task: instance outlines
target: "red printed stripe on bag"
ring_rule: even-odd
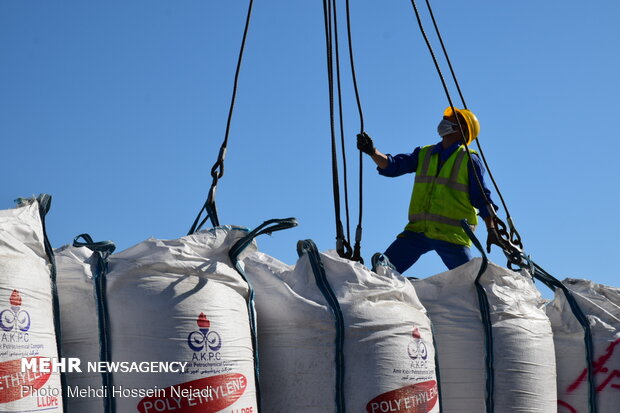
[[[26,397],[33,393],[33,391],[42,388],[52,374],[50,372],[44,373],[43,372],[21,371],[21,359],[0,362],[0,396],[0,403],[9,403]],[[30,357],[27,360],[39,359],[43,357]]]
[[[246,377],[238,373],[233,373],[198,379],[163,389],[162,397],[146,397],[139,402],[137,408],[140,413],[163,412],[186,413],[213,413],[218,412],[234,404],[245,392],[247,385]]]
[[[432,380],[407,386],[384,393],[376,397],[368,403],[366,408],[368,413],[381,413],[388,412],[411,413],[427,413],[434,407],[438,399],[438,390],[436,381]]]

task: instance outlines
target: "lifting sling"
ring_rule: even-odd
[[[349,216],[348,187],[342,104],[342,97],[339,46],[338,36],[337,5],[337,0],[323,0],[326,45],[330,119],[331,146],[332,160],[332,180],[336,227],[336,250],[341,257],[362,262],[361,251],[363,204],[363,186],[362,151],[359,152],[359,213],[355,236],[355,246],[351,247]],[[334,89],[334,79],[337,83],[338,113],[343,167],[343,180],[346,224],[347,230],[345,236],[340,214],[340,191],[335,130]],[[348,42],[349,60],[353,84],[360,121],[360,133],[364,131],[363,113],[358,89],[353,55],[349,0],[346,0],[346,22]]]
[[[210,218],[213,227],[219,226],[219,220],[215,200],[215,196],[218,180],[224,175],[224,162],[226,154],[232,117],[234,109],[241,66],[252,13],[253,0],[249,0],[248,8],[243,35],[238,58],[234,80],[233,89],[226,127],[224,138],[219,151],[218,157],[211,170],[212,182],[207,199],[195,219],[187,235],[197,232]],[[207,214],[203,217],[203,213]]]
[[[593,375],[594,358],[592,336],[588,320],[574,298],[571,291],[558,280],[545,271],[538,265],[524,252],[520,235],[516,229],[500,190],[492,174],[480,145],[479,139],[476,139],[480,153],[504,208],[508,222],[508,226],[499,218],[485,194],[486,202],[492,215],[498,234],[501,238],[503,251],[508,261],[508,268],[512,265],[529,270],[531,275],[542,282],[552,290],[561,289],[564,293],[575,317],[584,330],[584,339],[586,351],[586,363],[587,369],[589,413],[597,413],[596,386]],[[430,42],[424,28],[415,0],[411,0],[418,24],[443,86],[445,94],[454,113],[454,106],[449,91]],[[425,0],[430,15],[453,79],[461,99],[464,108],[468,109],[451,63],[430,4],[430,0]],[[493,385],[492,378],[487,378],[487,413],[493,413]],[[465,220],[462,225],[480,251],[485,256],[483,249],[471,231]],[[456,116],[458,126],[471,163],[471,156],[461,122]],[[487,367],[491,372],[493,367],[492,357],[487,360]],[[480,177],[476,174],[477,182],[483,194]],[[481,309],[487,305],[481,300]],[[492,347],[489,351],[492,355]]]

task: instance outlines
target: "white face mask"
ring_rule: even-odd
[[[445,119],[442,119],[440,123],[438,124],[437,131],[440,136],[443,137],[451,134],[458,130],[458,124],[457,124]]]

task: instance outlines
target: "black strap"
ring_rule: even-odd
[[[288,218],[284,219],[272,219],[264,222],[235,243],[230,249],[228,253],[230,259],[238,273],[247,284],[249,291],[248,304],[248,312],[250,323],[251,338],[254,352],[254,369],[256,388],[256,394],[259,412],[261,408],[260,376],[259,367],[259,354],[257,330],[256,313],[254,306],[254,289],[247,279],[243,268],[239,260],[239,256],[256,237],[263,234],[270,234],[274,232],[294,227],[298,225],[296,218]]]
[[[255,238],[263,234],[270,234],[274,232],[296,227],[298,223],[296,219],[292,217],[289,218],[268,220],[264,222],[251,231],[245,236],[236,242],[230,249],[228,255],[231,260],[236,266],[238,263],[238,257]],[[245,276],[242,273],[242,275],[245,280]]]
[[[588,399],[589,413],[598,413],[598,403],[596,395],[596,384],[594,380],[594,361],[593,340],[590,325],[586,315],[582,311],[571,290],[566,287],[563,283],[554,277],[537,264],[529,256],[523,255],[519,258],[520,262],[527,264],[524,268],[530,271],[531,275],[542,282],[549,288],[554,291],[559,288],[564,294],[571,310],[571,311],[584,330],[584,340],[588,387]],[[462,220],[462,226],[472,240],[474,244],[480,251],[486,261],[486,255],[480,243],[471,230],[466,220]],[[487,390],[489,388],[487,382]],[[487,406],[487,413],[489,411]]]
[[[57,286],[57,271],[53,249],[47,235],[46,226],[46,216],[50,209],[52,198],[50,194],[40,194],[36,199],[37,205],[42,227],[44,250],[50,265],[50,272],[51,294],[53,316],[53,320],[57,351],[58,357],[62,357],[62,335],[60,317],[60,309]],[[66,373],[61,373],[60,378],[62,391],[63,413],[67,412],[68,405],[66,392],[63,390],[67,387]],[[29,205],[36,200],[33,198],[18,198],[15,201],[18,206]]]
[[[106,257],[113,253],[117,247],[114,242],[109,240],[96,242],[92,240],[94,239],[88,234],[84,233],[75,237],[73,242],[73,246],[78,247],[86,247],[95,252],[102,253]],[[81,238],[84,241],[80,241]]]
[[[107,303],[107,283],[106,276],[108,272],[108,258],[114,251],[116,247],[112,241],[106,241],[94,242],[92,237],[86,232],[75,237],[73,243],[73,247],[85,247],[93,251],[97,258],[97,264],[93,276],[97,306],[98,321],[100,348],[100,361],[108,362],[112,361],[109,333],[110,333],[110,321]],[[111,391],[107,391],[104,400],[104,412],[109,413],[116,413],[116,403]],[[103,384],[107,389],[113,389],[113,378],[111,372],[101,372]]]
[[[200,210],[191,227],[187,235],[192,234],[197,231],[210,219],[214,227],[219,226],[219,221],[215,199],[215,195],[218,181],[224,174],[224,164],[232,119],[236,97],[239,77],[247,36],[251,19],[253,0],[249,0],[247,13],[243,35],[238,58],[234,80],[233,89],[229,110],[224,138],[219,152],[218,157],[211,170],[212,182],[207,199]],[[203,212],[207,214],[203,218]]]
[[[579,305],[572,291],[568,288],[560,281],[547,272],[537,264],[532,262],[534,269],[533,277],[539,280],[552,290],[560,289],[565,296],[571,311],[584,331],[584,340],[588,390],[588,413],[595,413],[599,412],[596,388],[596,384],[594,378],[594,352],[593,339],[589,321]]]
[[[344,391],[344,372],[345,368],[344,361],[344,341],[345,335],[344,316],[335,293],[328,280],[320,254],[315,244],[312,240],[298,241],[297,248],[298,254],[300,257],[307,253],[310,262],[317,286],[325,299],[334,317],[336,334],[335,339],[335,343],[336,395],[336,413],[342,413],[346,412],[346,407]]]
[[[492,325],[490,314],[490,307],[487,295],[480,281],[481,278],[488,266],[488,259],[480,242],[474,234],[467,220],[462,220],[461,225],[464,230],[482,255],[482,262],[476,278],[474,282],[478,298],[480,312],[485,332],[485,357],[486,379],[486,395],[485,399],[486,413],[494,413],[494,349]]]

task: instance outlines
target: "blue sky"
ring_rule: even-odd
[[[112,239],[122,250],[148,237],[175,238],[186,234],[212,183],[209,173],[223,139],[235,67],[247,5],[247,1],[33,1],[1,0],[0,5],[0,208],[11,208],[13,198],[46,192],[54,197],[47,228],[54,247],[69,243],[75,235],[86,231],[96,239]],[[611,0],[587,3],[570,0],[563,2],[473,0],[433,2],[435,14],[468,104],[481,122],[480,141],[530,255],[556,278],[578,277],[618,287],[615,265],[618,232],[618,121],[620,81],[617,77],[620,4]],[[295,216],[300,222],[297,228],[259,239],[260,249],[290,264],[296,262],[296,240],[312,238],[321,250],[334,249],[334,218],[331,182],[328,104],[322,2],[303,0],[256,0],[241,74],[224,175],[217,189],[220,223],[254,227],[269,218]],[[366,128],[381,151],[396,154],[439,141],[435,129],[447,100],[417,26],[410,1],[351,1],[351,14],[355,59]],[[369,158],[364,159],[364,258],[385,249],[405,224],[413,175],[390,179],[378,176]],[[357,220],[357,155],[355,139],[359,123],[350,78],[345,69],[343,80],[352,226]],[[445,270],[438,257],[428,253],[407,275],[425,277]],[[503,265],[505,257],[495,249],[490,259]],[[346,57],[345,32],[340,32],[342,56]],[[344,24],[344,1],[340,1],[339,18]],[[476,235],[485,240],[487,231],[480,227]],[[424,14],[429,33],[431,20]]]

